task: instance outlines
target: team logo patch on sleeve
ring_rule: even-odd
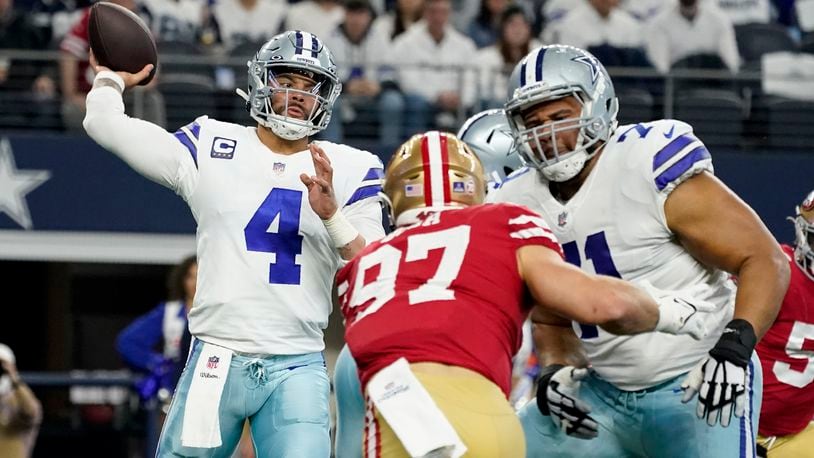
[[[233,158],[237,143],[236,140],[220,137],[215,137],[212,146],[210,154],[212,158],[229,159]]]

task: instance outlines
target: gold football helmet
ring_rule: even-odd
[[[799,206],[796,207],[796,215],[793,219],[796,229],[795,256],[795,260],[800,267],[810,278],[814,279],[814,250],[812,250],[812,244],[814,244],[814,191],[811,191]]]
[[[431,131],[415,135],[397,149],[389,162],[385,172],[383,191],[389,203],[391,215],[396,226],[415,223],[419,214],[424,211],[481,204],[484,200],[486,189],[482,164],[465,143],[452,134],[435,131]]]

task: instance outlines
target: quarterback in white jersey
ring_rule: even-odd
[[[559,451],[588,456],[752,456],[761,389],[760,366],[751,361],[755,344],[774,320],[790,276],[779,247],[755,213],[714,177],[710,153],[685,122],[665,120],[616,128],[617,101],[606,69],[590,54],[574,47],[555,45],[532,50],[515,68],[506,113],[519,153],[528,167],[513,173],[489,199],[524,204],[541,214],[562,244],[567,260],[585,270],[637,282],[648,288],[686,291],[719,306],[707,323],[718,331],[701,341],[662,335],[611,336],[594,327],[573,323],[573,333],[557,316],[536,324],[543,367],[536,400],[521,411],[530,457]],[[580,370],[568,365],[585,358],[589,368]],[[739,290],[729,279],[729,274],[739,276]],[[733,413],[740,421],[729,427]],[[698,403],[688,402],[698,393]]]
[[[236,446],[244,420],[249,417],[257,456],[329,456],[330,450],[328,406],[329,384],[323,356],[323,334],[331,309],[331,289],[335,271],[371,240],[383,237],[379,196],[383,167],[377,156],[347,146],[324,142],[309,144],[308,137],[327,127],[333,104],[341,89],[332,55],[314,35],[293,30],[274,37],[260,49],[249,65],[248,93],[240,91],[253,118],[259,123],[256,128],[221,122],[203,116],[172,134],[152,124],[124,116],[121,91],[138,83],[150,71],[150,65],[137,74],[118,73],[96,66],[98,74],[87,102],[86,130],[99,143],[117,154],[141,174],[174,190],[188,203],[197,222],[198,288],[188,321],[195,341],[162,432],[157,455],[229,456]]]

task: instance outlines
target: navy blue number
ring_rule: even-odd
[[[594,265],[594,269],[597,274],[621,278],[611,256],[606,237],[604,232],[599,232],[589,236],[586,240],[585,247],[585,251],[586,259],[591,260]],[[562,246],[567,262],[579,267],[581,266],[581,261],[578,247],[576,241],[572,241],[564,244]],[[598,337],[598,328],[594,325],[590,325],[580,324],[582,339],[588,339]]]
[[[273,188],[250,220],[244,230],[247,249],[250,251],[276,253],[276,261],[269,266],[269,284],[300,284],[301,266],[295,263],[295,257],[302,253],[303,236],[299,234],[300,212],[302,197],[302,191],[278,188]],[[277,225],[276,232],[268,232],[270,226],[277,218]]]

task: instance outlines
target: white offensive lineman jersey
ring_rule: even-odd
[[[260,142],[255,128],[222,122],[202,117],[172,134],[153,124],[126,116],[120,94],[112,87],[99,87],[89,92],[85,128],[94,140],[119,156],[141,174],[175,191],[188,203],[197,222],[198,287],[189,317],[190,331],[196,338],[240,352],[264,354],[300,354],[320,351],[324,348],[323,335],[332,307],[332,286],[335,273],[343,263],[320,219],[309,206],[307,189],[300,179],[299,174],[315,175],[312,157],[308,150],[289,155],[276,154]],[[384,236],[379,195],[383,173],[382,161],[370,153],[342,145],[319,142],[331,161],[336,201],[349,221],[368,242]]]
[[[691,126],[679,121],[662,120],[620,127],[608,142],[590,175],[577,193],[565,205],[553,197],[543,176],[528,168],[517,170],[490,197],[491,201],[522,204],[540,213],[561,243],[568,261],[589,272],[621,278],[635,283],[645,279],[661,290],[681,290],[703,283],[708,286],[703,298],[717,304],[719,309],[707,318],[711,331],[706,339],[697,342],[687,335],[677,336],[656,332],[630,336],[614,336],[595,326],[574,323],[574,328],[593,367],[602,378],[625,390],[639,390],[653,386],[687,372],[706,355],[733,314],[735,287],[725,272],[707,267],[691,256],[678,242],[666,223],[664,204],[670,192],[684,180],[703,171],[714,172],[707,148],[693,135]]]

